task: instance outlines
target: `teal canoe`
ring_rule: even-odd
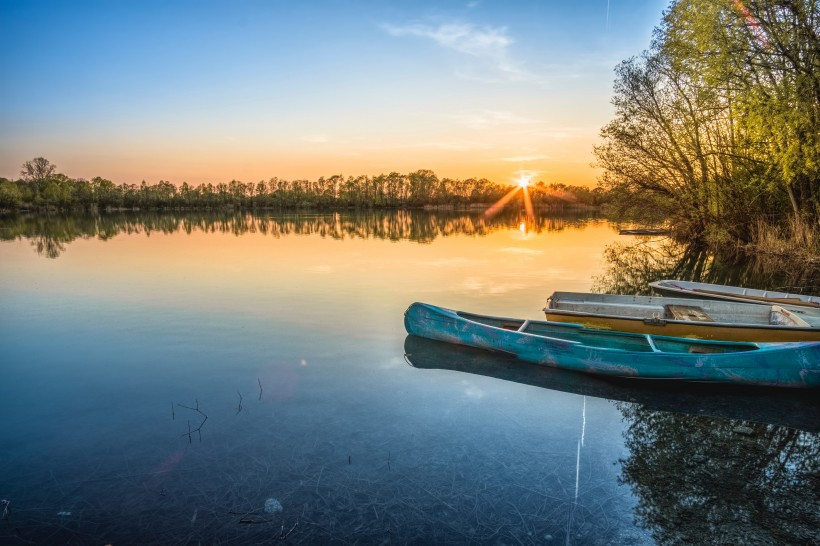
[[[820,342],[759,343],[701,340],[612,331],[586,329],[582,325],[486,316],[447,309],[424,303],[413,303],[404,314],[405,328],[409,334],[430,339],[512,354],[526,362],[587,373],[618,377],[728,383],[765,386],[810,388],[820,386]]]

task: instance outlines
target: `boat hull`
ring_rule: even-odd
[[[747,347],[720,342],[701,341],[699,347],[729,351],[712,354],[680,353],[630,350],[589,345],[566,339],[509,330],[466,319],[458,312],[422,303],[413,303],[404,314],[407,333],[421,337],[512,354],[527,362],[588,373],[622,377],[716,382],[783,387],[820,387],[820,343],[746,344]],[[640,336],[632,334],[617,334],[614,339],[623,339],[623,347],[638,341]],[[583,334],[594,332],[575,325],[561,325]],[[553,323],[530,321],[547,329],[553,327]],[[657,340],[676,344],[674,337]],[[512,325],[522,322],[510,319]],[[730,351],[737,346],[737,352]]]
[[[747,303],[770,304],[782,304],[796,306],[802,306],[816,309],[820,308],[820,297],[764,290],[742,288],[728,285],[722,285],[674,280],[662,280],[649,283],[650,287],[657,293],[667,296],[703,299],[712,299]]]

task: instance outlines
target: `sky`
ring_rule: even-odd
[[[25,160],[44,156],[71,178],[103,177],[118,183],[217,183],[235,179],[253,183],[275,177],[289,180],[432,170],[441,178],[486,178],[499,183],[513,183],[523,174],[548,183],[594,186],[600,173],[593,165],[600,129],[614,116],[611,101],[615,65],[646,50],[668,0],[521,0],[431,1],[424,0],[210,1],[83,1],[0,0],[0,176],[16,179]]]

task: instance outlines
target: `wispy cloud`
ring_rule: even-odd
[[[386,24],[381,26],[388,34],[398,37],[409,36],[418,37],[431,40],[441,46],[481,61],[485,69],[476,71],[476,67],[459,67],[455,73],[461,77],[488,81],[519,80],[533,79],[531,75],[518,63],[513,60],[510,53],[510,46],[515,42],[509,35],[506,27],[478,26],[470,23],[452,22],[437,25],[415,24],[400,25]],[[486,68],[492,69],[487,73]]]
[[[303,141],[311,143],[326,143],[330,140],[328,136],[323,134],[314,134],[312,135],[307,135],[302,137]]]
[[[456,122],[461,124],[471,129],[481,130],[503,126],[531,126],[540,122],[534,119],[518,115],[511,112],[503,111],[484,110],[476,113],[467,114],[456,117]]]
[[[517,163],[531,162],[540,160],[549,159],[549,156],[541,154],[533,154],[529,155],[525,155],[509,157],[504,157],[500,158],[501,161]]]
[[[537,255],[541,255],[545,252],[535,249],[524,248],[518,247],[506,247],[499,249],[499,252],[515,254],[526,255],[530,255],[534,256]]]

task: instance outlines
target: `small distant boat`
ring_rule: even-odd
[[[421,337],[512,354],[526,362],[589,373],[620,377],[714,382],[781,387],[820,387],[820,342],[766,343],[730,342],[692,339],[587,329],[580,325],[486,316],[447,309],[423,303],[414,303],[406,310],[404,320],[407,333]]]
[[[640,228],[636,229],[625,229],[619,230],[619,235],[664,235],[670,233],[670,230],[663,228]]]
[[[768,303],[792,305],[820,308],[820,296],[814,296],[774,291],[705,283],[677,280],[662,280],[648,283],[654,290],[663,295],[704,299],[718,299],[732,301],[759,303]]]
[[[555,292],[548,299],[544,310],[547,321],[577,323],[589,328],[678,337],[690,337],[728,341],[775,342],[800,341],[820,341],[820,310],[797,306],[767,305],[729,301],[648,296],[632,296],[568,292]]]

